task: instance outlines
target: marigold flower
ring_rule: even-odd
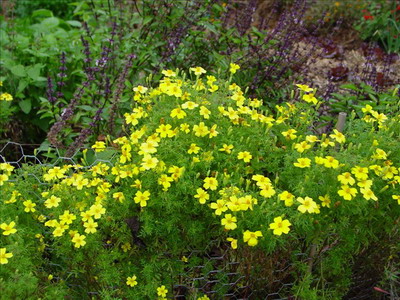
[[[27,200],[23,202],[23,204],[25,207],[24,211],[27,212],[34,212],[37,210],[34,207],[37,205],[30,200]]]
[[[133,287],[137,285],[137,279],[136,281],[137,277],[134,275],[130,277],[127,277],[127,279],[126,284],[131,287]]]
[[[291,223],[287,220],[282,220],[282,217],[276,217],[275,219],[274,217],[274,222],[269,225],[269,229],[273,229],[273,234],[278,236],[282,235],[282,233],[288,234],[288,233],[290,230]]]
[[[83,225],[85,228],[85,232],[89,234],[90,233],[94,233],[98,230],[96,228],[98,227],[98,223],[96,223],[93,219],[89,219],[88,221],[83,224]]]
[[[6,248],[0,248],[0,264],[6,264],[8,263],[8,259],[14,256],[13,255],[12,253],[8,253],[6,252]]]
[[[248,230],[246,230],[243,234],[243,238],[244,242],[248,244],[250,246],[256,246],[258,243],[258,238],[263,236],[261,231],[252,232]]]
[[[13,96],[11,94],[7,93],[1,93],[0,96],[0,101],[11,101],[13,100]]]
[[[13,221],[8,224],[6,223],[2,223],[0,226],[0,227],[3,231],[3,235],[9,235],[13,234],[17,232],[17,229],[14,228],[16,223]]]
[[[96,141],[94,145],[93,144],[91,148],[95,150],[95,152],[101,152],[105,150],[106,149],[105,142],[101,141]]]
[[[206,177],[204,180],[203,188],[204,187],[206,189],[216,190],[218,186],[218,182],[216,178],[212,177]]]
[[[301,168],[306,168],[311,166],[311,160],[308,158],[299,158],[298,157],[297,162],[293,163],[294,166]]]
[[[231,242],[231,245],[232,249],[237,249],[237,244],[238,240],[231,237],[229,237],[228,236],[227,241]]]
[[[329,196],[330,195],[327,195],[323,196],[319,196],[318,199],[322,202],[322,206],[324,207],[328,207],[329,209],[331,201],[331,200]]]
[[[157,295],[161,297],[166,297],[167,293],[168,293],[168,289],[165,289],[167,288],[163,285],[157,288]]]
[[[226,205],[226,202],[222,199],[220,199],[210,204],[210,207],[215,210],[215,215],[220,215],[228,209]]]
[[[352,199],[357,193],[357,189],[355,188],[349,187],[348,185],[344,185],[340,188],[342,189],[338,191],[338,194],[344,198],[346,200],[352,200]]]
[[[368,188],[361,188],[360,191],[363,196],[364,199],[369,200],[371,199],[375,201],[378,201],[378,198],[377,198],[372,190]]]
[[[311,198],[306,196],[305,198],[299,197],[298,196],[297,200],[302,205],[298,206],[298,210],[302,213],[308,212],[309,213],[314,213],[317,211],[318,207],[316,202]]]
[[[303,91],[308,93],[309,92],[313,92],[313,89],[311,88],[307,85],[300,84],[296,84],[296,85],[298,88],[299,89]]]
[[[206,72],[206,70],[201,67],[193,67],[189,69],[191,70],[190,71],[194,72],[196,76],[200,76],[201,74],[205,74]]]
[[[230,214],[225,214],[223,219],[221,219],[221,225],[224,226],[225,230],[233,230],[237,228],[237,223],[236,225],[237,220],[238,219]]]
[[[351,176],[351,173],[347,172],[346,172],[337,176],[338,181],[343,185],[353,185],[355,183],[355,179]]]
[[[297,137],[296,133],[298,132],[294,129],[290,129],[286,131],[281,133],[286,139],[290,139],[292,140],[296,138]]]
[[[74,242],[74,247],[78,248],[83,247],[86,243],[85,239],[86,237],[85,235],[81,235],[78,233],[74,234],[74,235],[72,239],[73,244]]]
[[[198,188],[197,190],[197,194],[194,197],[198,199],[200,203],[201,204],[205,204],[206,202],[210,197],[208,193],[204,190],[202,188]]]
[[[326,156],[324,159],[324,166],[327,168],[331,168],[335,169],[339,167],[339,161],[334,158],[335,157],[330,156]]]
[[[295,196],[287,191],[281,192],[278,196],[279,199],[285,202],[285,206],[289,207],[293,205],[294,198]]]
[[[240,66],[234,63],[230,63],[230,73],[235,74],[237,71],[238,70],[240,69]]]
[[[173,71],[169,69],[167,70],[162,70],[162,74],[167,77],[175,77],[176,75],[177,74]]]
[[[244,162],[248,163],[252,159],[252,155],[247,151],[242,151],[244,152],[239,152],[237,158],[244,161]]]
[[[343,143],[347,140],[346,139],[343,133],[339,132],[337,129],[334,129],[334,133],[329,136],[334,139],[339,143]]]
[[[223,144],[222,148],[219,149],[219,151],[226,152],[228,154],[229,154],[233,151],[230,151],[235,147],[232,144],[228,145],[227,144]]]

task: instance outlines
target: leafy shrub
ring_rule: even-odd
[[[396,5],[393,1],[393,6],[382,5],[380,6],[373,3],[368,10],[364,10],[364,15],[363,16],[356,26],[356,28],[360,33],[363,40],[379,42],[388,53],[395,53],[400,54],[400,40],[399,42],[400,30],[399,24],[400,16],[400,5]]]
[[[50,168],[27,165],[15,171],[10,164],[1,164],[1,248],[1,286],[7,297],[49,297],[67,293],[79,298],[96,294],[104,298],[132,298],[139,299],[171,296],[176,293],[177,284],[185,288],[185,296],[195,299],[210,291],[178,276],[186,272],[188,277],[209,276],[210,261],[198,272],[195,267],[211,254],[189,255],[193,249],[204,249],[213,241],[217,241],[218,249],[224,249],[243,263],[235,270],[246,275],[250,283],[267,274],[273,274],[275,263],[260,270],[260,259],[275,255],[291,261],[297,249],[309,253],[307,258],[298,260],[289,275],[297,284],[284,293],[312,299],[338,299],[345,294],[350,284],[350,264],[361,248],[381,238],[395,234],[395,224],[399,214],[400,114],[385,115],[365,105],[361,119],[352,114],[343,133],[335,130],[328,135],[317,136],[312,129],[320,101],[314,96],[315,90],[301,84],[289,102],[275,108],[275,113],[262,104],[262,100],[251,98],[233,81],[239,66],[232,64],[229,70],[221,70],[231,80],[227,81],[213,76],[201,67],[191,68],[188,75],[178,70],[162,70],[164,76],[157,87],[135,86],[130,112],[125,114],[124,134],[116,139],[100,140],[82,152],[80,165],[61,164]],[[221,298],[224,293],[241,294],[237,287],[224,287],[212,297]],[[319,278],[318,285],[314,285],[314,277]]]

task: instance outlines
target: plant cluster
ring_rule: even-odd
[[[192,67],[187,74],[181,70],[163,69],[160,83],[155,87],[134,85],[130,111],[124,114],[123,134],[117,138],[105,137],[83,151],[80,165],[62,164],[51,167],[27,166],[15,171],[11,164],[0,164],[1,206],[1,289],[8,298],[33,297],[52,298],[70,294],[80,297],[97,294],[100,298],[166,298],[175,295],[179,274],[192,271],[201,258],[190,254],[192,249],[202,249],[214,240],[238,259],[245,260],[249,253],[283,253],[285,248],[301,247],[299,241],[306,236],[305,244],[311,260],[302,261],[291,272],[297,284],[286,294],[311,299],[338,299],[345,294],[350,282],[349,263],[365,245],[394,234],[400,215],[399,175],[400,169],[400,114],[394,113],[385,115],[368,104],[352,114],[343,132],[336,130],[319,136],[312,129],[321,102],[313,88],[299,83],[290,101],[271,110],[259,99],[251,97],[234,81],[240,75],[239,66],[233,63],[219,75],[201,67]],[[207,294],[207,290],[183,280],[178,284],[185,287],[185,295],[191,299],[219,298],[226,293],[240,293],[226,284],[217,293]],[[41,185],[27,173],[33,173],[45,183]],[[313,277],[319,278],[318,286],[313,285]],[[324,258],[318,264],[316,252]],[[248,270],[250,276],[258,276],[254,270]]]

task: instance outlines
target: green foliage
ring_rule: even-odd
[[[157,288],[165,285],[168,297],[176,293],[176,284],[185,286],[188,299],[197,299],[206,283],[219,278],[219,283],[212,287],[219,299],[227,292],[240,294],[237,286],[227,287],[230,272],[245,274],[248,285],[255,290],[260,278],[266,281],[283,280],[275,273],[276,261],[293,261],[293,267],[283,271],[285,281],[290,278],[295,285],[284,293],[307,299],[341,299],[351,284],[351,263],[363,248],[395,234],[400,210],[398,193],[400,157],[400,117],[398,113],[386,116],[367,106],[351,114],[343,134],[337,131],[317,137],[310,129],[317,116],[320,101],[305,97],[310,88],[301,85],[287,104],[271,110],[259,100],[249,97],[234,82],[239,73],[222,69],[226,76],[206,77],[204,68],[190,68],[189,73],[167,70],[159,85],[150,88],[135,86],[130,112],[125,114],[124,134],[116,140],[109,137],[81,153],[79,165],[60,164],[51,168],[26,165],[16,171],[6,164],[0,164],[1,199],[0,210],[2,227],[1,244],[7,253],[12,253],[0,270],[7,297],[48,297],[67,293],[78,299],[93,294],[106,299],[121,298],[143,299],[157,297]],[[5,236],[7,224],[13,221],[17,232]],[[21,288],[17,275],[28,282]],[[138,284],[127,285],[134,275]],[[301,159],[309,159],[309,165],[300,165]],[[215,204],[218,200],[222,205],[218,214]],[[280,218],[291,223],[278,225]],[[229,265],[230,260],[239,262],[239,266]],[[212,258],[223,256],[225,263]],[[262,288],[260,297],[266,293],[265,283]],[[236,219],[227,224],[230,215]],[[218,268],[225,271],[213,275]],[[204,277],[202,281],[192,280]]]
[[[375,3],[372,4],[355,27],[360,33],[362,39],[365,40],[379,42],[388,53],[400,53],[400,38],[399,40],[400,32],[399,22],[400,14],[400,5],[399,7],[394,1],[392,5],[378,5]]]

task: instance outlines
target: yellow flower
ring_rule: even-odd
[[[282,235],[282,233],[288,234],[288,233],[290,230],[291,223],[287,220],[282,220],[282,218],[281,217],[277,217],[275,218],[274,219],[274,223],[271,223],[269,226],[270,229],[273,229],[273,234],[276,235]]]
[[[132,248],[130,243],[128,242],[126,243],[124,243],[121,247],[124,252],[126,252],[130,250],[132,249],[130,248]]]
[[[311,144],[310,146],[306,141],[304,141],[300,143],[296,143],[294,146],[296,150],[300,153],[302,153],[306,150],[310,149],[311,148]]]
[[[317,98],[315,97],[313,93],[308,93],[310,94],[304,94],[302,97],[302,98],[305,102],[310,103],[317,104],[318,102]]]
[[[178,108],[173,109],[170,114],[170,116],[173,118],[182,119],[187,116],[186,112],[179,107],[176,107]]]
[[[378,199],[375,195],[373,191],[371,189],[367,188],[361,188],[360,190],[361,194],[363,194],[364,199],[368,200],[373,199],[371,200],[377,201]]]
[[[242,160],[247,163],[252,159],[252,155],[247,151],[242,151],[244,152],[239,152],[237,158]]]
[[[147,206],[147,201],[148,201],[151,194],[150,193],[147,189],[146,191],[142,192],[141,191],[137,191],[135,195],[134,200],[135,203],[139,203],[141,207],[143,207]]]
[[[221,225],[224,226],[225,230],[233,230],[237,228],[237,223],[236,225],[237,220],[238,219],[230,214],[226,214],[222,220],[221,218]]]
[[[244,242],[248,244],[250,246],[256,246],[258,243],[258,238],[263,236],[261,231],[252,232],[248,230],[246,230],[243,234],[243,238]]]
[[[306,141],[310,143],[314,143],[318,141],[319,141],[317,137],[318,136],[312,135],[307,135],[306,137]]]
[[[228,209],[224,200],[220,199],[210,204],[210,207],[215,210],[215,215],[220,215]]]
[[[328,136],[334,139],[339,143],[344,143],[346,139],[344,135],[336,129],[334,129],[334,134],[330,134],[332,135]]]
[[[197,190],[197,194],[194,197],[198,199],[200,203],[201,204],[205,204],[206,202],[210,197],[208,193],[204,190],[202,188],[198,188]]]
[[[9,223],[9,224],[3,223],[0,225],[0,227],[3,231],[4,229],[3,235],[4,235],[8,236],[6,235],[14,234],[18,230],[14,228],[15,224],[15,222],[13,221]]]
[[[379,148],[378,147],[375,151],[375,154],[371,157],[375,159],[380,159],[385,160],[387,159],[387,155],[385,151]]]
[[[216,130],[217,126],[217,124],[215,124],[210,128],[209,133],[209,138],[212,138],[218,135],[219,132]]]
[[[190,125],[186,123],[182,123],[180,126],[180,131],[187,133],[191,132],[190,131]]]
[[[105,214],[106,210],[101,204],[95,204],[90,207],[90,212],[94,217],[96,219],[100,219],[103,214]]]
[[[231,237],[229,237],[228,236],[227,241],[231,242],[231,245],[232,249],[237,249],[237,244],[238,240]]]
[[[98,223],[94,222],[94,220],[93,219],[89,219],[88,221],[83,224],[83,225],[85,228],[85,232],[89,234],[90,233],[94,233],[98,230],[96,228],[98,227]]]
[[[142,166],[144,170],[148,170],[152,169],[156,167],[159,161],[157,158],[153,157],[150,155],[145,155],[142,160],[141,166]]]
[[[296,133],[298,132],[294,129],[290,129],[286,131],[281,133],[286,139],[288,139],[292,140],[296,138],[297,137]]]
[[[187,152],[187,153],[192,154],[192,153],[197,154],[199,152],[200,148],[201,147],[199,147],[194,143],[192,143],[189,148]]]
[[[230,154],[232,149],[235,147],[232,144],[228,145],[227,144],[223,144],[222,148],[219,149],[219,151],[226,152],[228,154]]]
[[[147,92],[148,88],[140,85],[138,86],[133,88],[133,91],[138,92],[141,94],[145,94]]]
[[[319,196],[318,199],[322,202],[322,206],[324,207],[328,207],[329,209],[331,201],[331,200],[329,196],[330,195],[327,195],[323,196]]]
[[[74,247],[79,248],[82,246],[84,246],[86,243],[85,239],[86,237],[85,235],[81,235],[78,233],[74,234],[74,235],[72,239],[73,244],[74,242]]]
[[[161,124],[156,130],[157,133],[159,133],[161,138],[169,137],[173,137],[175,135],[173,130],[171,130],[172,126],[169,124]]]
[[[230,69],[229,71],[233,74],[235,74],[238,69],[240,69],[240,66],[234,63],[230,63]]]
[[[127,279],[126,284],[131,287],[133,287],[137,285],[137,277],[134,275],[130,277],[127,277]]]
[[[299,197],[298,196],[297,200],[302,205],[298,206],[298,210],[302,213],[308,212],[309,213],[313,213],[317,211],[318,207],[315,201],[311,198],[306,196],[305,198]]]
[[[25,207],[24,211],[27,212],[34,212],[37,210],[34,207],[37,205],[30,200],[27,200],[23,202],[23,204]]]
[[[295,196],[287,191],[284,191],[278,195],[278,197],[280,200],[285,201],[285,206],[289,207],[293,205],[294,198]]]
[[[368,169],[369,168],[365,167],[356,166],[351,169],[351,173],[355,175],[355,177],[359,180],[364,180],[368,179]]]
[[[205,74],[206,72],[206,70],[201,67],[193,67],[189,69],[191,70],[190,71],[194,72],[196,76],[200,76],[201,74]]]
[[[397,200],[399,205],[400,205],[400,195],[392,195],[392,198],[395,200]]]
[[[0,248],[0,264],[7,264],[8,262],[8,258],[14,257],[12,253],[8,253],[6,252],[6,248]]]
[[[297,84],[295,85],[301,90],[305,92],[311,92],[314,90],[307,85]]]
[[[75,215],[70,213],[69,210],[65,210],[63,214],[59,217],[61,222],[59,223],[64,224],[71,224],[76,218],[76,216]]]
[[[167,70],[163,70],[162,73],[164,76],[169,77],[175,77],[176,75],[177,74],[173,71],[169,69]]]
[[[335,157],[330,156],[326,156],[324,159],[324,166],[327,168],[333,168],[335,169],[339,167],[339,161],[334,158]]]
[[[301,168],[306,168],[311,166],[311,160],[308,158],[299,158],[298,157],[297,162],[293,163],[294,166]]]
[[[338,181],[343,185],[353,185],[355,182],[355,180],[348,171],[337,176]]]
[[[168,293],[168,289],[165,289],[167,288],[163,285],[157,288],[157,295],[161,297],[166,297],[167,293]]]
[[[6,174],[0,174],[0,186],[4,185],[4,181],[5,183],[9,178],[10,177]]]
[[[117,193],[113,193],[113,198],[118,200],[121,204],[125,199],[125,197],[123,193],[124,192],[115,192]]]
[[[357,193],[357,189],[356,188],[352,188],[347,185],[344,185],[340,188],[342,189],[338,191],[338,194],[341,196],[346,200],[352,200],[353,196],[354,198]]]
[[[61,198],[57,197],[53,195],[51,197],[47,199],[44,203],[47,208],[58,207],[60,202],[61,202]]]
[[[216,190],[218,186],[218,182],[216,178],[212,177],[206,177],[204,180],[203,188],[204,187],[206,189]]]
[[[205,122],[201,122],[197,125],[194,125],[193,128],[193,130],[196,136],[201,137],[203,137],[209,134],[209,130],[207,126],[203,123]]]
[[[91,148],[96,150],[94,151],[96,152],[100,152],[104,151],[106,147],[104,142],[102,141],[96,141],[94,145],[93,144]]]
[[[12,95],[8,93],[1,93],[0,96],[0,101],[12,101],[13,99]]]

